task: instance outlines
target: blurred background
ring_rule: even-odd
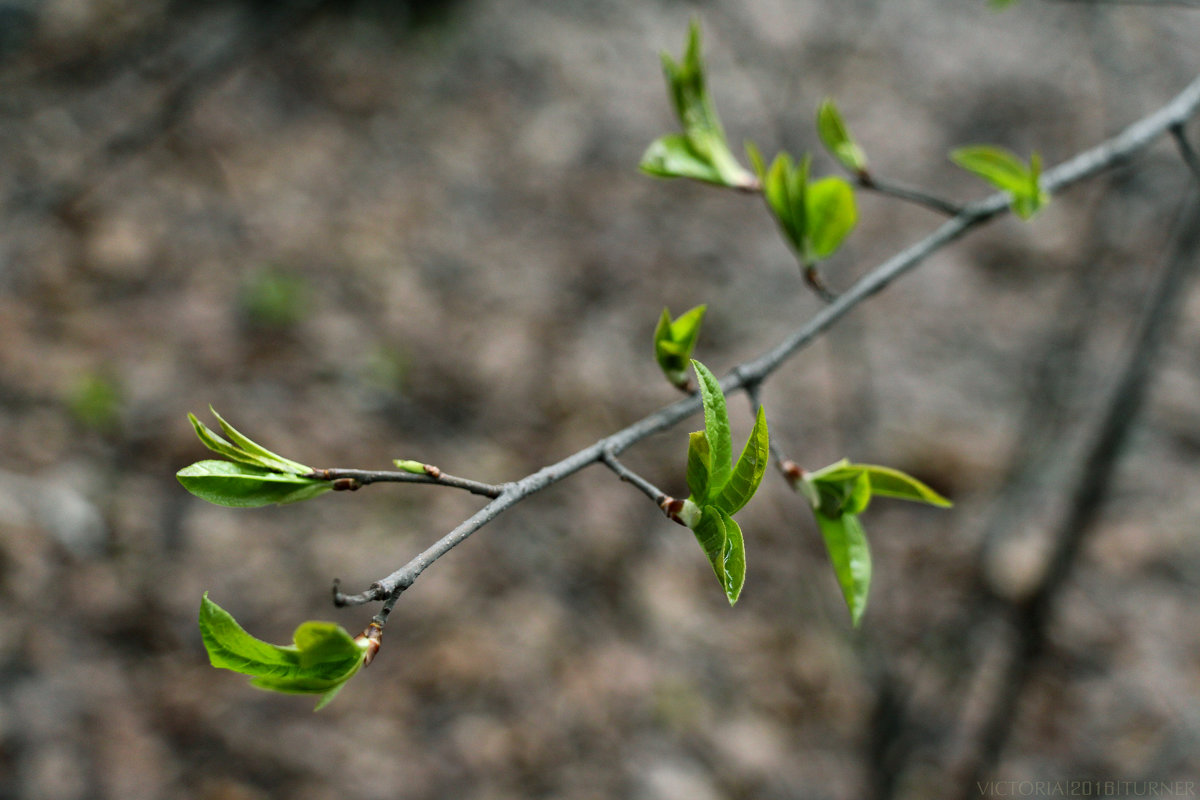
[[[948,512],[879,500],[863,517],[875,554],[875,585],[862,629],[853,630],[811,515],[775,473],[742,517],[750,565],[743,599],[731,610],[692,536],[603,469],[591,469],[519,505],[430,569],[398,603],[377,661],[318,715],[310,698],[269,695],[208,664],[194,620],[204,590],[261,638],[284,643],[303,619],[334,619],[357,633],[374,610],[331,607],[332,579],[354,592],[398,567],[480,506],[477,497],[428,487],[378,486],[295,506],[234,512],[184,493],[173,472],[207,456],[185,418],[211,404],[250,436],[288,457],[321,467],[387,468],[392,458],[416,458],[485,482],[517,479],[677,399],[655,367],[649,338],[660,310],[710,304],[698,356],[719,373],[763,351],[820,309],[759,201],[706,186],[650,180],[635,170],[646,144],[674,127],[657,53],[681,51],[689,18],[703,23],[712,89],[732,141],[814,153],[816,174],[834,172],[811,124],[819,101],[834,95],[878,173],[965,202],[988,190],[945,159],[951,147],[988,142],[1058,163],[1165,103],[1200,70],[1196,10],[1028,1],[997,14],[980,2],[581,0],[244,0],[4,0],[0,15],[0,797],[246,800],[265,798],[925,798],[981,795],[970,780],[1200,781],[1200,493],[1192,491],[1200,446],[1200,296],[1192,292],[1153,375],[1146,404],[1048,625],[1043,651],[1015,688],[999,680],[1022,640],[1003,620],[1039,578],[1153,278],[1169,257],[1188,176],[1168,142],[1057,199],[1030,224],[1006,217],[948,249],[868,303],[780,371],[764,390],[774,438],[801,465],[814,469],[844,456],[908,470],[956,501]],[[836,290],[937,226],[937,214],[891,199],[861,195],[859,228],[825,271]],[[690,423],[637,445],[625,460],[668,492],[680,493]],[[980,741],[988,715],[1012,722],[992,758]],[[730,402],[736,436],[744,438],[752,418],[742,396]]]

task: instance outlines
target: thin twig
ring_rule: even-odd
[[[334,591],[339,605],[354,605],[390,598],[412,584],[424,569],[514,504],[605,458],[605,454],[617,455],[648,436],[666,430],[700,410],[701,398],[695,394],[665,407],[555,463],[502,487],[502,492],[480,510],[411,561],[356,596]],[[1008,211],[1009,195],[998,193],[963,208],[962,212],[916,243],[876,267],[789,336],[760,357],[738,366],[719,383],[725,395],[759,383],[858,305],[974,227]],[[1138,121],[1113,138],[1044,173],[1043,188],[1049,192],[1059,191],[1132,157],[1172,127],[1189,119],[1200,106],[1200,77],[1196,78],[1174,99],[1154,113]]]
[[[949,217],[956,217],[964,211],[963,206],[930,194],[924,191],[879,178],[871,173],[864,172],[857,175],[857,183],[861,188],[906,201],[929,209]]]
[[[427,472],[423,474],[400,471],[377,471],[354,469],[317,469],[310,477],[317,479],[331,481],[351,481],[353,489],[370,484],[387,482],[429,484],[461,489],[474,494],[495,498],[503,492],[504,487],[447,474],[435,468],[427,468]]]
[[[1183,124],[1178,124],[1171,127],[1170,132],[1174,139],[1178,150],[1182,159],[1192,172],[1195,177],[1200,181],[1200,160],[1187,137]]]
[[[605,451],[602,455],[602,462],[610,469],[623,481],[631,484],[661,507],[666,503],[674,499],[662,491],[640,475],[627,467],[610,451]]]
[[[1015,716],[1017,700],[1047,646],[1049,624],[1059,596],[1089,534],[1093,530],[1121,453],[1143,406],[1155,365],[1179,314],[1200,248],[1200,193],[1192,189],[1181,219],[1181,230],[1171,257],[1155,283],[1142,316],[1137,337],[1115,382],[1099,428],[1092,441],[1074,489],[1065,518],[1055,534],[1051,552],[1038,584],[1024,599],[1014,604],[1010,616],[1011,629],[1016,639],[1014,650],[998,681],[987,712],[978,732],[977,745],[957,767],[959,797],[965,799],[978,796],[977,781],[996,762],[1007,740]]]

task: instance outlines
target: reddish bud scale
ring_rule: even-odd
[[[332,489],[336,491],[356,491],[361,487],[361,483],[357,479],[351,478],[338,478],[332,482]]]
[[[686,525],[679,516],[684,507],[684,500],[673,498],[665,495],[659,502],[660,507],[664,512],[668,518],[682,525]]]
[[[372,621],[368,626],[360,635],[355,638],[356,642],[366,642],[366,648],[363,662],[363,666],[369,666],[373,659],[380,649],[383,632],[382,626],[377,622]]]
[[[442,473],[440,469],[433,465],[425,464],[423,467],[425,473],[430,477],[434,479],[440,479]]]

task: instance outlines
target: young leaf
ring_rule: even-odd
[[[837,177],[828,177],[809,184],[805,193],[807,232],[809,251],[815,260],[827,258],[837,250],[856,224],[857,214],[853,189],[845,180]]]
[[[177,480],[191,493],[209,502],[222,506],[240,508],[290,503],[309,499],[331,489],[332,483],[274,471],[249,464],[227,461],[208,460],[195,463],[177,472]]]
[[[764,410],[760,405],[755,423],[748,440],[729,478],[712,502],[725,513],[733,515],[748,503],[760,485],[769,461],[769,434]]]
[[[313,472],[312,468],[278,455],[262,447],[239,432],[229,424],[210,406],[210,412],[214,415],[223,431],[238,448],[251,456],[261,459],[261,465],[268,468],[297,475],[304,475]]]
[[[686,473],[687,484],[693,501],[702,506],[708,501],[711,467],[711,452],[705,431],[699,431],[690,433]]]
[[[789,154],[779,153],[767,171],[763,183],[764,197],[783,233],[795,252],[803,258],[805,252],[807,233],[807,204],[805,198],[807,186],[808,160],[807,156],[796,165]]]
[[[869,478],[871,491],[877,495],[924,503],[940,507],[950,507],[953,503],[919,480],[901,471],[883,466],[867,464],[853,464],[844,459],[806,476],[807,481],[818,484],[839,484],[846,481],[854,480],[863,474]]]
[[[687,367],[698,338],[706,306],[702,305],[693,308],[672,320],[668,309],[664,309],[655,330],[654,339],[656,360],[668,380],[674,385],[681,388],[687,387]]]
[[[867,160],[864,152],[851,136],[840,112],[831,98],[826,98],[818,109],[817,126],[819,137],[834,158],[849,172],[856,175],[864,175],[867,171]]]
[[[971,146],[953,150],[949,156],[953,162],[987,181],[999,189],[1010,192],[1015,196],[1027,195],[1029,169],[1016,155],[1005,149],[991,146]]]
[[[657,139],[648,147],[641,160],[639,167],[645,173],[656,177],[669,178],[688,178],[718,185],[726,185],[721,173],[714,165],[710,159],[698,152],[690,138],[681,134],[668,134]]]
[[[835,573],[851,615],[853,625],[857,627],[866,608],[872,572],[871,557],[864,530],[855,514],[844,514],[833,517],[817,512],[816,518],[824,539]]]
[[[729,187],[746,188],[754,185],[754,177],[741,166],[728,148],[724,131],[707,88],[701,48],[700,26],[694,20],[690,26],[684,55],[679,63],[668,53],[662,53],[663,67],[673,107],[684,130],[683,135],[662,137],[651,145],[642,161],[642,170],[661,177],[688,177]]]
[[[705,431],[711,452],[710,462],[709,492],[719,491],[728,480],[732,471],[732,440],[724,395],[717,379],[702,363],[693,359],[692,364],[697,376],[705,416]]]
[[[316,694],[324,695],[317,708],[323,707],[362,666],[366,652],[365,643],[361,644],[335,623],[309,621],[297,627],[292,646],[278,646],[260,640],[247,633],[230,614],[209,599],[206,591],[202,599],[199,616],[201,634],[212,665],[251,676],[253,686],[278,692]]]
[[[736,603],[745,581],[745,558],[744,543],[740,527],[728,514],[714,506],[706,506],[693,531],[708,559],[731,605]]]

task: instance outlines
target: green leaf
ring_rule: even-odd
[[[694,502],[702,506],[708,501],[711,469],[711,452],[705,431],[698,431],[689,434],[689,443],[686,472],[687,484]]]
[[[928,504],[940,507],[950,507],[953,503],[919,480],[899,470],[883,466],[868,464],[853,464],[844,459],[827,467],[809,474],[806,479],[814,483],[836,484],[857,479],[861,475],[869,476],[871,492],[878,495]]]
[[[329,482],[305,478],[297,475],[282,473],[249,464],[227,461],[208,460],[195,463],[177,472],[178,481],[191,493],[209,502],[222,506],[238,508],[290,503],[309,499],[333,488]]]
[[[846,496],[841,513],[857,515],[865,511],[870,501],[872,490],[869,474],[862,472],[852,481],[848,482]]]
[[[286,458],[264,448],[239,432],[229,424],[210,405],[210,411],[217,420],[223,431],[238,448],[249,455],[260,459],[260,465],[282,472],[286,472],[298,475],[304,475],[313,472],[312,468]]]
[[[745,558],[744,543],[740,527],[727,513],[714,506],[705,506],[702,515],[693,530],[732,606],[736,603],[745,582]]]
[[[367,649],[336,623],[309,621],[297,627],[291,647],[274,645],[255,638],[246,632],[230,614],[209,599],[206,591],[202,599],[199,615],[199,625],[203,641],[212,665],[250,676],[252,685],[277,692],[325,695],[316,708],[322,708],[362,666]]]
[[[252,455],[234,446],[209,428],[193,414],[189,413],[188,418],[193,426],[198,437],[207,448],[220,455],[237,462],[260,467],[266,467],[261,458]]]
[[[681,134],[669,134],[656,139],[646,150],[639,165],[642,171],[652,176],[666,178],[687,178],[720,185],[726,185],[722,175],[706,155],[699,153],[690,138]]]
[[[769,433],[764,409],[760,406],[749,438],[729,478],[712,502],[723,511],[730,515],[734,514],[747,504],[759,487],[769,462]]]
[[[829,177],[808,184],[805,195],[807,230],[810,254],[817,260],[826,258],[836,251],[857,223],[857,214],[853,189],[843,178]]]
[[[950,158],[956,164],[982,178],[998,188],[1018,196],[1028,194],[1029,169],[1020,158],[1006,149],[990,146],[970,146],[951,151]]]
[[[426,467],[424,463],[412,460],[394,459],[393,464],[399,469],[406,472],[421,475],[427,474]]]
[[[688,363],[697,341],[706,306],[700,305],[682,314],[677,319],[672,320],[668,309],[664,309],[655,330],[654,338],[656,361],[670,382],[679,387],[685,387],[687,382],[686,372]]]
[[[952,151],[951,160],[988,181],[998,188],[1011,194],[1012,209],[1020,218],[1028,220],[1049,202],[1049,195],[1040,187],[1041,157],[1036,152],[1031,155],[1030,165],[1026,166],[1015,154],[1001,148],[986,146],[974,146]]]
[[[853,625],[857,627],[866,608],[872,572],[871,556],[863,528],[855,514],[844,514],[833,518],[817,511],[816,518],[824,539],[835,573],[851,615]]]
[[[831,98],[826,98],[818,109],[817,126],[819,137],[831,154],[845,169],[854,174],[861,174],[867,172],[867,160],[864,152],[851,136],[840,112]]]
[[[807,184],[808,162],[807,156],[797,165],[787,153],[779,153],[767,171],[763,183],[764,197],[783,233],[797,255],[804,256],[807,236],[807,226],[806,222],[807,206],[805,199]]]
[[[669,53],[662,53],[663,67],[673,107],[683,128],[683,135],[662,137],[652,144],[642,159],[642,171],[661,177],[687,177],[728,187],[747,188],[754,185],[754,177],[739,164],[729,149],[724,131],[707,88],[699,24],[694,20],[690,26],[684,55],[678,63]]]
[[[717,379],[701,362],[693,359],[692,364],[698,379],[705,419],[705,431],[711,452],[709,490],[710,494],[719,491],[727,482],[732,472],[732,442],[729,421],[723,392]]]

